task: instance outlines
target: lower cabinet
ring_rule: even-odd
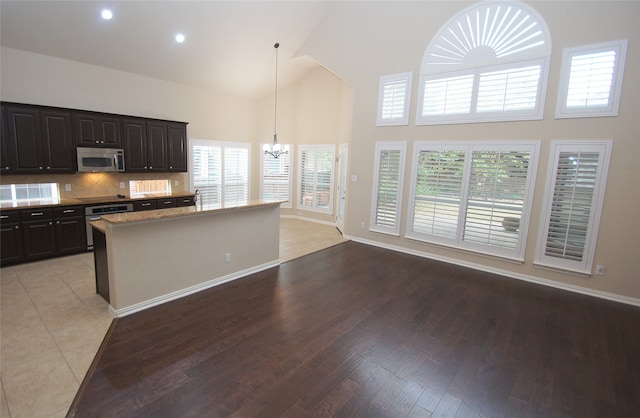
[[[1,215],[2,224],[0,228],[2,233],[1,264],[5,265],[54,257],[86,251],[86,238],[85,219],[82,206],[25,210],[19,211],[3,211]]]
[[[0,213],[0,236],[1,240],[0,245],[1,265],[19,263],[24,261],[23,238],[22,228],[20,224],[20,215],[19,211],[9,211]]]
[[[86,251],[87,245],[87,235],[84,211],[82,206],[55,208],[54,211],[55,227],[56,245],[58,254],[71,254]]]

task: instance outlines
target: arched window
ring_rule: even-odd
[[[418,125],[514,120],[542,119],[551,44],[548,28],[542,17],[529,6],[522,2],[483,2],[467,8],[447,22],[435,36],[425,52],[421,67],[419,104],[416,121]]]

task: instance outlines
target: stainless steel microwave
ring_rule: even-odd
[[[77,156],[78,172],[125,172],[124,155],[124,149],[118,149],[96,148],[82,147],[77,147]]]

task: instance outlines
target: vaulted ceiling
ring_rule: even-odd
[[[309,57],[296,57],[297,50],[332,10],[334,2],[324,1],[56,1],[1,0],[0,5],[0,42],[3,46],[57,57],[248,98],[258,98],[273,92],[275,73],[275,57],[274,42],[279,42],[278,82],[281,87],[298,80],[306,71],[319,64]],[[112,9],[113,18],[105,21],[100,15],[104,8]],[[186,40],[179,44],[174,38],[177,33],[184,33]]]

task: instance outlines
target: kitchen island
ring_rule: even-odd
[[[91,224],[102,245],[95,250],[97,291],[108,300],[112,313],[118,318],[175,299],[275,266],[279,265],[279,244],[280,202],[251,201],[247,204],[213,208],[192,206],[140,212],[121,213],[103,216],[101,220]]]

